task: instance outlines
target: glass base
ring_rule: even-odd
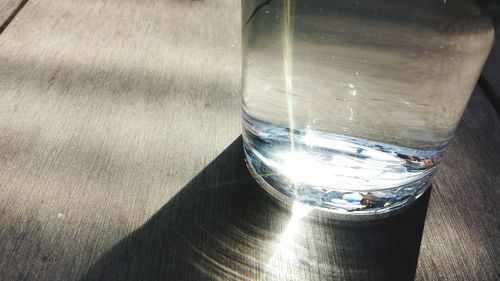
[[[431,184],[432,172],[416,181],[401,186],[384,189],[380,189],[367,191],[362,191],[354,189],[333,190],[319,188],[290,181],[273,171],[255,155],[251,149],[244,145],[247,166],[251,174],[262,187],[274,197],[288,205],[298,202],[311,206],[316,209],[339,215],[338,218],[369,217],[392,213],[409,205],[423,194]]]

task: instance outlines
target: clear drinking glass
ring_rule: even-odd
[[[298,201],[335,213],[370,214],[386,212],[406,205],[421,195],[429,185],[439,159],[449,142],[464,110],[494,40],[494,30],[491,17],[482,10],[477,0],[243,0],[243,72],[244,146],[247,164],[253,175],[264,188],[280,199]]]

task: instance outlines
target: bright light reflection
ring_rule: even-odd
[[[298,202],[294,202],[292,208],[292,215],[284,231],[279,237],[279,244],[277,244],[269,261],[267,266],[272,272],[276,276],[281,280],[295,280],[297,276],[294,276],[294,272],[297,270],[298,260],[307,260],[307,253],[305,249],[298,247],[295,242],[295,239],[301,230],[301,220],[309,214],[313,209],[313,207]]]
[[[405,161],[394,155],[365,146],[355,145],[346,141],[321,135],[317,135],[309,130],[306,135],[302,138],[302,142],[307,146],[319,147],[332,150],[324,153],[317,153],[301,150],[299,146],[293,150],[276,152],[273,159],[266,158],[257,153],[256,154],[265,164],[281,175],[285,176],[297,185],[301,183],[324,187],[334,186],[352,187],[354,181],[358,189],[362,190],[381,185],[390,186],[401,183],[403,176],[408,180],[408,176],[418,176],[418,174],[408,174],[404,167]]]
[[[354,84],[348,83],[348,87],[350,95],[355,96],[356,96],[357,92],[357,89],[356,89]]]
[[[290,147],[293,152],[294,148],[294,142],[293,138],[292,133],[295,127],[294,121],[293,104],[293,91],[293,78],[292,53],[293,31],[292,15],[291,0],[284,0],[284,8],[283,31],[283,67],[285,82],[285,86],[287,105],[288,119],[290,131]]]

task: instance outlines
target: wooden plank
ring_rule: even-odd
[[[435,180],[423,237],[421,241],[429,193],[403,213],[391,218],[370,222],[351,222],[335,221],[323,216],[299,220],[296,212],[290,212],[278,204],[256,185],[244,167],[240,140],[233,143],[165,205],[146,223],[116,245],[95,263],[83,280],[134,280],[142,278],[149,280],[202,280],[210,278],[220,280],[415,280],[498,280],[499,272],[496,266],[499,247],[497,236],[499,223],[494,204],[500,195],[497,187],[500,181],[498,160],[486,155],[497,155],[500,142],[500,120],[481,92],[477,90],[458,130],[457,135]]]
[[[95,263],[83,280],[302,280],[413,280],[428,200],[428,193],[411,208],[398,216],[378,221],[358,222],[337,221],[320,214],[301,219],[301,212],[307,211],[296,205],[291,213],[258,186],[249,174],[244,164],[240,138],[223,152],[166,204],[146,223],[116,245]]]
[[[28,2],[19,15],[19,21],[13,21],[0,37],[0,208],[0,280],[77,280],[100,255],[145,222],[216,156],[237,138],[241,131],[239,84],[239,42],[240,26],[239,2],[231,1],[94,1],[36,0]]]
[[[490,101],[500,115],[500,43],[499,36],[497,35],[495,43],[493,47],[486,63],[483,70],[479,83],[482,89],[488,97]]]
[[[500,273],[498,268],[500,249],[500,242],[497,236],[500,232],[500,221],[495,201],[500,200],[500,158],[496,156],[500,154],[500,118],[480,90],[478,88],[471,99],[455,135],[455,139],[447,150],[445,158],[434,181],[434,186],[428,212],[422,244],[417,275],[417,280],[500,280]]]
[[[392,218],[362,223],[335,221],[321,214],[300,219],[300,207],[292,213],[271,198],[254,183],[244,166],[240,140],[239,53],[240,13],[238,1],[98,1],[32,0],[24,7],[18,21],[12,22],[0,41],[0,253],[0,280],[288,280],[414,280],[455,280],[499,280],[498,260],[500,224],[495,207],[500,198],[499,152],[500,146],[500,120],[481,92],[476,90],[438,174],[429,200],[429,192],[411,208]]]
[[[0,33],[2,33],[10,22],[14,19],[18,12],[20,11],[27,1],[28,0],[0,0]]]

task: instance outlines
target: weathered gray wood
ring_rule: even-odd
[[[471,99],[456,133],[454,141],[448,149],[445,158],[435,179],[420,252],[419,266],[417,272],[418,280],[500,280],[499,264],[500,244],[498,237],[500,230],[500,222],[496,201],[500,199],[500,131],[500,119],[481,91],[477,89]]]
[[[11,16],[15,13],[17,8],[21,5],[23,4],[23,0],[0,0],[0,27],[2,27],[6,21],[8,21]]]
[[[495,43],[493,47],[486,63],[483,70],[481,78],[479,84],[483,90],[488,96],[491,102],[499,114],[500,112],[500,39],[500,35],[497,34]],[[500,32],[500,23],[498,29],[497,27],[497,32]]]
[[[427,195],[414,206],[396,217],[373,222],[357,223],[334,221],[325,217],[290,220],[292,214],[259,189],[244,167],[240,141],[239,52],[240,15],[239,1],[97,1],[31,0],[0,37],[0,251],[0,280],[193,280],[214,279],[309,280],[411,280],[416,269],[416,280],[499,280],[499,221],[496,208],[500,195],[500,120],[479,89],[474,95],[436,178],[424,227]]]
[[[239,48],[240,20],[239,3],[234,1],[98,1],[34,0],[28,3],[0,37],[0,254],[0,280],[76,280],[102,254],[130,232],[139,227],[217,155],[238,137],[241,131],[239,84]]]

